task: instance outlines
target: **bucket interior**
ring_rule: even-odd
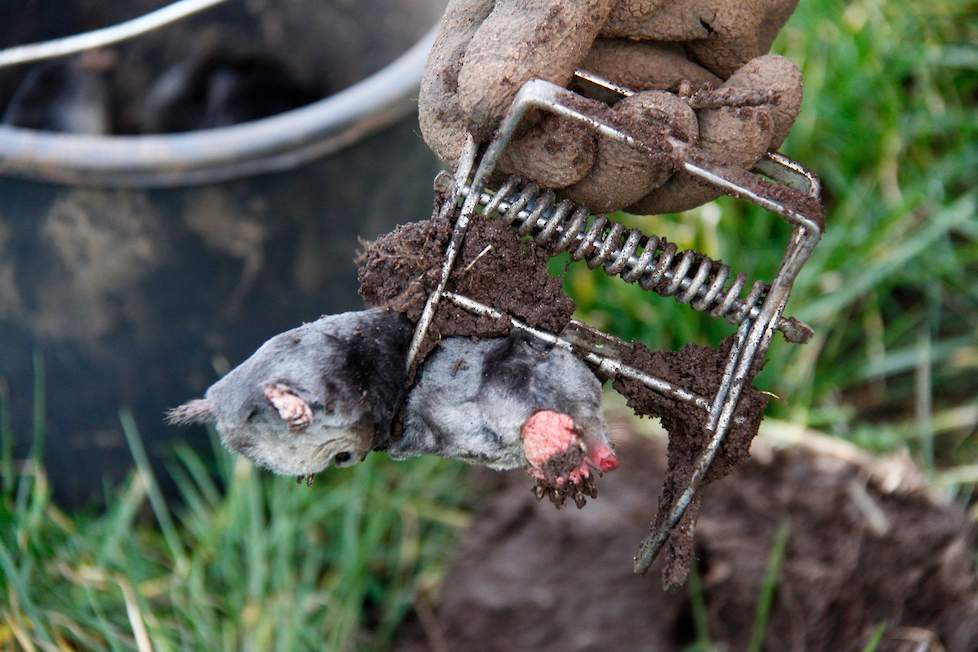
[[[145,98],[164,73],[179,64],[215,54],[252,55],[272,60],[298,83],[323,97],[349,86],[386,66],[418,41],[436,22],[445,4],[443,0],[233,0],[109,48],[116,59],[109,72],[113,109],[112,133],[125,134],[146,132],[139,123]],[[99,0],[64,0],[56,2],[0,2],[0,48],[57,38],[112,25],[166,6],[168,2],[157,0],[132,0],[124,3]],[[0,70],[0,116],[30,71],[50,62],[35,62]]]

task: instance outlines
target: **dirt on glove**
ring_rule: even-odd
[[[779,530],[787,527],[787,540],[764,632],[764,650],[861,651],[881,624],[885,628],[878,652],[904,652],[923,649],[963,652],[978,649],[978,586],[974,571],[974,529],[962,507],[936,504],[919,486],[896,488],[864,460],[820,452],[816,446],[776,450],[764,445],[736,476],[706,490],[695,547],[701,602],[694,602],[691,591],[664,592],[652,578],[632,575],[630,562],[637,541],[646,531],[646,518],[666,463],[661,442],[633,435],[631,420],[612,420],[623,465],[605,479],[603,497],[581,512],[558,512],[535,502],[526,491],[526,477],[478,474],[479,494],[486,498],[461,540],[434,603],[419,597],[416,611],[421,617],[409,620],[393,648],[402,652],[425,650],[525,650],[571,652],[590,650],[686,650],[699,641],[696,620],[703,617],[712,647],[733,650],[748,650],[767,568]]]
[[[653,157],[631,146],[605,138],[599,138],[595,161],[590,173],[586,178],[563,191],[563,195],[598,212],[611,211],[622,205],[630,205],[641,199],[650,189],[660,186],[673,176],[676,165],[669,157]],[[697,116],[687,102],[674,94],[663,91],[644,91],[623,99],[608,111],[619,123],[629,127],[628,131],[635,131],[635,125],[660,125],[671,135],[694,145],[699,139]]]

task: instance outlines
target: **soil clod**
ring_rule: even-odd
[[[707,412],[693,404],[652,391],[637,381],[623,379],[615,381],[614,386],[627,400],[629,406],[639,415],[659,417],[669,434],[668,463],[656,517],[652,524],[653,531],[658,529],[665,521],[673,504],[689,483],[695,463],[710,437],[706,430]],[[719,387],[732,345],[732,339],[728,339],[717,349],[689,344],[678,352],[653,351],[635,342],[628,363],[652,375],[711,399]],[[749,458],[750,444],[757,432],[768,398],[750,385],[751,375],[744,386],[726,438],[703,481],[704,485],[726,476]],[[678,586],[685,582],[692,556],[693,534],[701,499],[700,492],[672,533],[665,549],[664,584],[668,587]]]
[[[575,307],[574,302],[564,294],[560,279],[550,275],[547,268],[548,254],[531,241],[521,238],[499,219],[474,215],[448,284],[448,289],[507,313],[535,327],[557,333],[561,332],[570,320]],[[434,219],[404,225],[366,245],[358,260],[361,295],[369,307],[383,307],[403,313],[413,322],[418,320],[428,295],[437,285],[452,227],[449,221]],[[427,339],[423,344],[417,362],[419,366],[442,338],[453,336],[484,338],[506,336],[510,331],[510,322],[474,315],[443,300],[436,311]]]

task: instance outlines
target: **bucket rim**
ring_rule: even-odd
[[[0,176],[83,186],[122,187],[169,187],[205,184],[290,169],[315,159],[332,154],[412,112],[417,107],[417,94],[425,63],[437,30],[432,28],[406,52],[383,68],[348,87],[308,105],[259,120],[204,130],[167,134],[100,136],[48,132],[0,125]]]

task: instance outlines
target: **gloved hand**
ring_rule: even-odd
[[[675,137],[694,143],[729,164],[750,169],[768,150],[780,147],[799,111],[803,83],[797,67],[785,58],[765,54],[798,0],[450,0],[427,64],[420,92],[420,126],[426,142],[447,165],[456,164],[468,131],[481,143],[489,140],[522,84],[535,77],[566,86],[578,66],[641,92],[616,104],[612,110],[629,119],[666,121]],[[600,212],[624,208],[642,214],[687,210],[717,197],[717,190],[681,172],[665,171],[636,150],[602,139],[573,121],[547,114],[539,117],[511,143],[500,162],[501,171],[520,174]],[[686,89],[720,88],[719,97],[733,97],[737,88],[771,92],[772,103],[751,107],[712,103],[695,109],[674,91],[682,87]]]

